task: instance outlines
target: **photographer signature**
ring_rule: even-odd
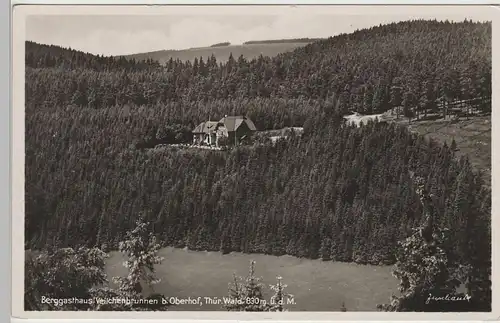
[[[471,296],[467,294],[463,294],[459,296],[447,294],[444,296],[433,296],[430,292],[429,295],[426,301],[426,304],[428,304],[432,301],[437,301],[435,302],[442,301],[465,301],[470,302]]]

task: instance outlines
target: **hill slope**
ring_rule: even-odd
[[[85,69],[89,69],[97,71],[126,70],[143,70],[149,68],[158,67],[158,63],[148,60],[137,61],[133,59],[127,59],[123,57],[118,57],[97,55],[59,46],[42,44],[30,41],[25,41],[25,63],[27,68],[52,68],[57,67],[66,70]]]
[[[194,61],[195,58],[199,59],[201,57],[205,59],[209,58],[212,54],[220,62],[226,62],[231,54],[236,58],[241,55],[249,60],[256,58],[260,55],[272,57],[280,53],[288,52],[305,45],[312,41],[304,42],[289,42],[275,43],[271,42],[267,43],[255,43],[239,45],[235,45],[210,47],[194,48],[182,50],[164,50],[145,53],[141,53],[123,56],[123,57],[139,60],[152,59],[163,64],[167,63],[171,59],[185,61]]]
[[[486,185],[491,186],[491,157],[492,153],[491,138],[491,117],[475,117],[468,120],[462,120],[458,122],[443,121],[439,122],[416,122],[410,126],[410,129],[426,137],[433,138],[451,145],[454,140],[457,150],[457,155],[462,156],[467,156],[470,160],[472,165],[475,169],[480,170],[484,173],[483,177]]]
[[[242,251],[377,264],[394,262],[394,246],[421,222],[422,208],[409,174],[412,170],[424,178],[427,186],[434,194],[437,223],[450,227],[456,259],[476,267],[489,261],[489,227],[491,195],[466,159],[458,160],[450,147],[434,144],[393,124],[372,124],[359,128],[344,125],[342,115],[349,109],[371,113],[402,105],[406,114],[426,114],[428,109],[443,112],[447,103],[470,97],[491,95],[491,23],[412,21],[376,27],[316,42],[273,57],[230,59],[222,65],[216,59],[188,62],[172,61],[164,66],[153,64],[131,68],[124,64],[113,67],[88,63],[93,57],[57,59],[48,54],[48,66],[34,54],[26,71],[26,234],[28,245],[37,248],[47,245],[116,244],[141,212],[146,214],[153,224],[151,229],[166,245],[201,250]],[[303,135],[272,145],[243,146],[228,153],[172,149],[160,151],[144,149],[145,143],[166,140],[175,129],[184,129],[208,118],[220,118],[225,114],[245,114],[253,120],[259,130],[303,125]],[[338,93],[340,104],[331,98]],[[437,106],[436,97],[446,104]]]

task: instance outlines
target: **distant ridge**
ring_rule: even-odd
[[[258,40],[249,41],[239,45],[233,45],[229,42],[216,43],[207,47],[199,47],[180,50],[163,50],[127,55],[122,57],[138,60],[144,60],[151,59],[160,63],[164,64],[170,60],[192,61],[196,58],[201,58],[206,59],[214,55],[219,63],[227,61],[231,53],[235,57],[243,56],[250,60],[261,55],[271,57],[275,56],[279,54],[289,52],[321,39],[300,38],[298,39]]]
[[[273,44],[294,43],[309,43],[317,41],[323,40],[326,38],[297,38],[293,39],[287,39],[267,40],[260,40],[248,41],[243,43],[244,45],[261,44]]]

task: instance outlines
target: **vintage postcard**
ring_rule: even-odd
[[[253,319],[307,320],[456,318],[481,319],[500,317],[494,303],[493,225],[492,108],[500,84],[495,80],[492,53],[497,45],[499,10],[491,6],[249,6],[64,6],[20,5],[13,8],[13,231],[13,316],[24,318],[137,318],[238,320]]]

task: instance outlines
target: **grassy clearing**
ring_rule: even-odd
[[[410,130],[420,134],[425,137],[434,139],[442,143],[446,142],[449,146],[455,140],[457,147],[456,155],[461,156],[467,155],[473,167],[477,169],[483,170],[485,174],[484,178],[486,186],[491,187],[491,116],[475,116],[468,118],[462,118],[457,120],[437,118],[434,120],[413,120],[410,124],[407,118],[401,117],[397,120],[394,112],[390,110],[382,114],[372,115],[362,115],[356,114],[348,115],[344,117],[348,122],[353,122],[359,126],[361,122],[365,124],[368,120],[377,118],[384,121],[393,122],[407,126]]]
[[[395,122],[399,124],[407,126],[410,130],[437,141],[451,145],[453,139],[455,140],[457,147],[456,153],[458,157],[467,155],[473,167],[484,172],[484,178],[486,186],[491,187],[491,157],[492,153],[491,138],[491,115],[484,115],[472,116],[468,118],[464,117],[454,120],[450,117],[446,119],[440,118],[433,120],[412,120],[410,124],[407,118],[401,117],[397,120],[394,112],[390,110],[383,114],[383,119],[390,122]]]
[[[441,142],[446,142],[449,146],[454,138],[457,145],[457,156],[468,155],[472,165],[477,169],[482,169],[485,173],[485,182],[489,187],[491,184],[491,116],[485,116],[483,117],[473,117],[468,120],[464,119],[456,121],[443,120],[437,121],[413,121],[409,128],[413,131]]]
[[[338,311],[343,301],[349,311],[375,311],[377,304],[387,302],[392,294],[397,292],[397,280],[391,274],[392,266],[367,266],[344,263],[324,262],[320,260],[309,260],[286,256],[279,257],[266,255],[233,253],[225,255],[215,252],[200,252],[171,248],[165,248],[160,251],[160,255],[165,257],[163,264],[157,268],[157,274],[162,280],[155,288],[156,292],[163,293],[167,296],[176,296],[181,298],[205,296],[222,297],[228,295],[228,283],[232,281],[233,272],[244,277],[248,272],[249,263],[252,259],[256,261],[256,274],[263,278],[263,283],[267,285],[275,283],[277,275],[281,275],[288,286],[287,291],[294,295],[295,305],[288,305],[290,311]],[[126,270],[122,265],[123,258],[118,252],[112,252],[107,264],[107,271],[109,276],[126,275]],[[211,311],[222,310],[219,305],[179,305],[171,310],[198,310]]]

